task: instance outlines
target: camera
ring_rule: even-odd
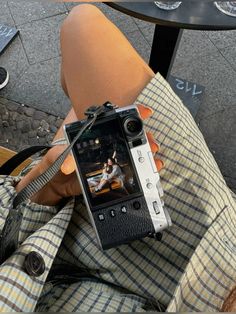
[[[100,247],[105,250],[123,244],[149,236],[156,235],[171,224],[170,216],[164,206],[163,197],[163,191],[160,182],[160,178],[144,129],[143,124],[136,106],[132,105],[122,108],[108,109],[98,116],[93,125],[84,131],[73,147],[72,151],[77,168],[77,175],[82,188],[84,198]],[[63,126],[65,134],[69,145],[87,121],[83,120]]]

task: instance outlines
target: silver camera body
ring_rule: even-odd
[[[159,233],[164,229],[171,225],[171,220],[167,211],[164,207],[163,192],[160,181],[160,177],[156,167],[152,152],[143,128],[143,124],[136,106],[132,105],[127,107],[109,110],[99,116],[92,127],[85,131],[73,147],[72,151],[77,168],[77,174],[82,190],[84,198],[100,247],[105,250],[126,243]],[[69,145],[87,120],[82,120],[65,126],[64,131]]]

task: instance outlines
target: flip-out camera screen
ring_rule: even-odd
[[[118,118],[117,118],[101,123],[97,122],[91,129],[86,131],[75,145],[74,148],[75,155],[78,163],[78,167],[83,180],[84,185],[92,207],[94,207],[105,203],[122,199],[134,194],[141,192],[137,178],[136,173],[132,164],[127,145]]]

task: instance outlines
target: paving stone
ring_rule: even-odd
[[[96,5],[107,17],[110,20],[125,34],[135,31],[137,31],[139,30],[136,24],[133,19],[133,18],[114,9],[108,6],[103,3],[96,3]]]
[[[142,20],[137,18],[133,18],[134,21],[140,30],[141,30],[150,26],[151,24],[152,26],[153,29],[155,25],[156,24],[152,23],[145,21]]]
[[[59,3],[47,1],[29,1],[23,0],[17,1],[13,0],[9,0],[8,2],[11,13],[15,21],[16,25],[19,25],[25,23],[31,22],[31,21],[43,19],[50,16],[58,15],[58,14],[66,12],[67,10],[64,4],[65,3]]]
[[[6,121],[2,121],[2,126],[5,127],[9,127],[9,123]]]
[[[47,143],[47,141],[45,137],[40,137],[38,140],[39,144],[42,145],[46,145]]]
[[[15,85],[17,85],[21,79],[21,74],[28,66],[28,61],[21,42],[19,37],[18,37],[14,39],[14,40],[0,56],[0,64],[3,65],[8,70],[10,77],[8,85],[1,90],[0,91],[0,96],[11,100],[15,100],[10,96],[12,95],[12,91],[14,91]]]
[[[213,146],[230,147],[234,148],[236,157],[236,122],[235,124],[236,118],[236,100],[234,106],[231,106],[223,110],[208,117],[202,119],[200,123],[200,127],[206,138],[209,145]],[[236,163],[236,158],[235,161]]]
[[[25,115],[29,117],[32,117],[34,115],[35,111],[35,109],[34,108],[30,108],[26,107],[24,110]]]
[[[31,130],[30,132],[29,130],[28,137],[31,138],[36,138],[37,136],[37,131],[33,130]]]
[[[66,2],[65,5],[68,11],[71,11],[73,8],[74,7],[78,5],[78,4],[82,4],[86,2],[79,2],[81,3],[75,2]]]
[[[32,22],[21,26],[21,36],[24,47],[30,64],[38,63],[38,62],[50,59],[56,57],[60,56],[59,37],[60,27],[66,16],[64,13],[59,15],[55,16],[41,20]]]
[[[9,116],[9,114],[6,110],[6,112],[3,116],[2,114],[2,119],[4,120],[8,120]]]
[[[10,121],[9,119],[9,125],[11,126],[15,126],[15,122],[11,119]]]
[[[50,128],[51,132],[56,133],[57,131],[57,127],[53,126],[55,125],[50,125]]]
[[[0,104],[6,105],[9,101],[8,99],[1,97],[0,98]]]
[[[33,118],[37,120],[41,120],[45,118],[46,116],[47,118],[47,114],[46,113],[42,111],[36,110],[33,115]]]
[[[49,124],[44,120],[43,119],[40,123],[41,128],[44,130],[49,130]]]
[[[47,131],[41,128],[39,128],[37,132],[37,135],[40,137],[45,137],[43,136],[47,135]]]
[[[149,44],[144,37],[139,31],[133,31],[135,32],[128,33],[127,36],[129,41],[142,57],[148,64],[148,62],[150,56],[151,48]]]
[[[33,120],[32,123],[32,127],[33,129],[37,129],[40,125],[40,121],[36,120]]]
[[[0,18],[0,22],[1,24],[5,24],[11,26],[15,26],[15,24],[10,12],[9,7],[8,9],[7,1],[5,0],[1,0]]]
[[[229,177],[225,176],[225,179],[227,184],[234,193],[236,194],[236,180]]]
[[[180,57],[176,58],[171,74],[175,75],[199,84],[205,86],[205,94],[197,116],[197,121],[198,121],[229,106],[234,104],[236,96],[236,91],[235,84],[231,84],[236,81],[236,73],[220,53],[216,53],[203,56],[200,58],[191,56],[182,58]]]
[[[17,109],[17,112],[21,114],[24,114],[24,107],[23,106],[19,106]]]
[[[7,106],[6,106],[9,111],[17,111],[17,110],[19,106],[19,104],[15,102],[9,101],[8,103],[7,101]]]
[[[228,31],[210,31],[206,33],[207,35],[213,43],[218,49],[223,49],[230,46],[235,46],[236,44],[236,30],[230,30]]]
[[[46,138],[48,144],[49,144],[53,141],[54,135],[52,134],[48,134]]]
[[[62,119],[57,119],[59,120],[56,120],[55,124],[58,129],[61,125],[63,121]]]
[[[39,145],[39,142],[37,138],[29,138],[28,143],[30,145],[34,146],[35,145]]]
[[[16,121],[17,129],[20,130],[21,130],[24,124],[24,121],[23,120],[19,121],[20,120]]]
[[[56,118],[55,116],[51,115],[48,117],[48,121],[50,125],[53,124],[55,124]]]
[[[218,113],[206,118],[201,120],[200,124],[200,128],[205,138],[210,149],[213,153],[220,168],[224,176],[232,178],[236,180],[236,123],[236,102],[235,105],[227,108]]]
[[[21,132],[24,133],[29,132],[31,129],[31,125],[29,121],[29,119],[27,120],[25,120],[21,129]]]
[[[19,113],[11,111],[7,114],[3,113],[1,116],[0,112],[0,134],[1,134],[0,140],[0,144],[11,149],[18,151],[28,146],[43,143],[43,144],[50,143],[55,133],[51,131],[52,128],[55,132],[57,129],[53,124],[49,126],[49,120],[53,121],[52,120],[52,116],[45,113],[44,120],[41,121],[33,119],[24,114],[26,110],[31,109],[24,105],[24,112]],[[0,104],[0,111],[3,112],[2,108],[6,108],[7,105]],[[37,136],[39,131],[39,135],[42,137]],[[55,122],[55,116],[53,116],[54,120]],[[34,123],[37,122],[37,125]],[[42,128],[40,125],[41,122]]]
[[[32,65],[25,71],[21,74],[21,78],[18,83],[15,87],[11,92],[9,96],[17,102],[25,104],[36,109],[64,117],[68,112],[71,106],[69,100],[65,95],[61,87],[60,80],[60,58],[55,58],[50,60],[36,64]]]
[[[214,156],[219,167],[221,171],[223,176],[236,180],[236,167],[235,152],[235,148],[230,147],[226,146],[220,146],[216,145],[218,146],[209,146],[210,151],[214,151]]]
[[[145,28],[141,28],[141,32],[149,44],[151,47],[152,45],[154,32],[155,26],[153,24],[149,23],[148,24]]]
[[[181,39],[177,53],[177,57],[188,58],[191,56],[191,58],[202,56],[206,55],[207,56],[211,54],[214,54],[218,52],[218,50],[206,34],[206,32],[202,31],[184,30]]]
[[[220,50],[220,51],[225,58],[230,64],[235,71],[236,71],[236,45],[232,46],[231,46]]]
[[[18,113],[17,112],[13,112],[11,118],[13,121],[16,121],[18,116]]]
[[[5,106],[1,105],[0,108],[0,115],[2,115],[6,114],[7,111]]]

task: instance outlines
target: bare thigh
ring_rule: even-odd
[[[83,114],[87,107],[97,104],[100,105],[107,101],[111,101],[119,106],[124,106],[133,103],[142,90],[155,74],[152,71],[131,45],[126,38],[113,23],[111,23],[99,9],[92,5],[88,4],[82,4],[74,8],[64,22],[61,29],[61,41],[62,63],[61,69],[62,79],[62,86],[65,92],[71,100],[73,110],[69,114],[67,118],[67,122],[83,118]]]

